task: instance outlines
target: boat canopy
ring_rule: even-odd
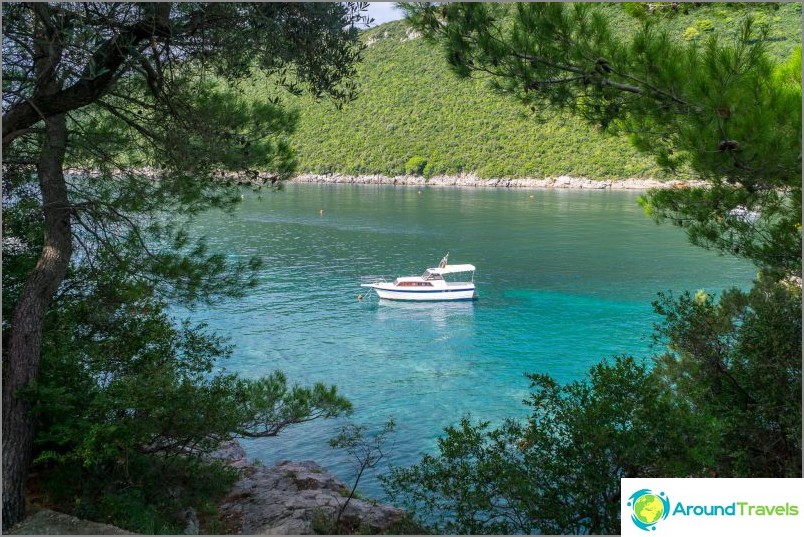
[[[459,264],[455,265],[447,265],[443,267],[435,268],[428,268],[427,271],[432,274],[444,275],[445,274],[463,272],[472,272],[476,270],[474,265],[468,264]]]

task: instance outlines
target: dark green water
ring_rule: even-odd
[[[250,377],[281,369],[295,382],[332,382],[355,403],[354,420],[377,428],[391,415],[399,425],[389,457],[392,464],[410,464],[433,447],[443,427],[456,422],[465,413],[493,421],[527,412],[521,401],[529,392],[525,372],[546,372],[563,382],[581,378],[591,364],[620,353],[649,357],[651,325],[656,321],[650,303],[661,290],[720,290],[731,286],[748,287],[756,271],[749,264],[691,247],[680,229],[651,223],[636,204],[637,193],[603,191],[430,189],[334,185],[288,185],[281,193],[247,194],[233,217],[210,213],[199,220],[194,232],[208,236],[212,247],[232,257],[259,255],[266,261],[259,286],[246,299],[221,303],[189,315],[205,322],[236,345],[234,357],[222,366]],[[476,264],[477,301],[456,303],[357,302],[362,277],[418,274],[436,264],[447,251],[451,262]],[[347,479],[351,476],[347,456],[328,447],[326,440],[336,432],[337,422],[314,422],[285,432],[280,437],[247,443],[249,454],[268,463],[280,459],[314,459]],[[369,478],[361,488],[369,494],[381,494],[375,480]]]

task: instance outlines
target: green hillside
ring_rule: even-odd
[[[496,94],[482,81],[459,80],[448,68],[440,50],[411,34],[402,20],[367,30],[363,37],[369,46],[359,72],[360,97],[339,111],[330,103],[301,99],[299,127],[291,142],[298,152],[299,172],[398,175],[411,170],[413,157],[426,164],[422,172],[427,175],[473,172],[482,177],[540,177],[566,175],[596,178],[665,177],[649,157],[637,153],[625,138],[606,135],[575,118],[548,110],[534,112],[508,97]],[[678,39],[704,39],[709,32],[717,32],[727,39],[744,13],[743,8],[720,3],[661,16]],[[775,56],[786,57],[801,41],[801,3],[750,7],[758,13],[759,22],[770,26],[768,45]],[[616,17],[622,32],[639,23],[618,4],[609,8]]]

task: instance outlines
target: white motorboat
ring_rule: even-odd
[[[448,253],[435,268],[429,268],[420,276],[397,277],[393,282],[383,281],[361,284],[361,286],[373,289],[380,298],[392,300],[423,301],[471,300],[477,297],[474,281],[473,282],[475,266],[470,264],[459,264],[451,265],[447,263]],[[471,281],[455,282],[446,280],[443,276],[454,273],[472,273]]]
[[[729,212],[729,215],[739,221],[751,224],[755,223],[760,217],[760,213],[748,209],[744,206],[738,205]]]

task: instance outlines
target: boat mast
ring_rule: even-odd
[[[447,254],[443,257],[438,266],[438,268],[442,268],[442,269],[446,267],[448,262],[448,258],[449,252],[447,252]]]

